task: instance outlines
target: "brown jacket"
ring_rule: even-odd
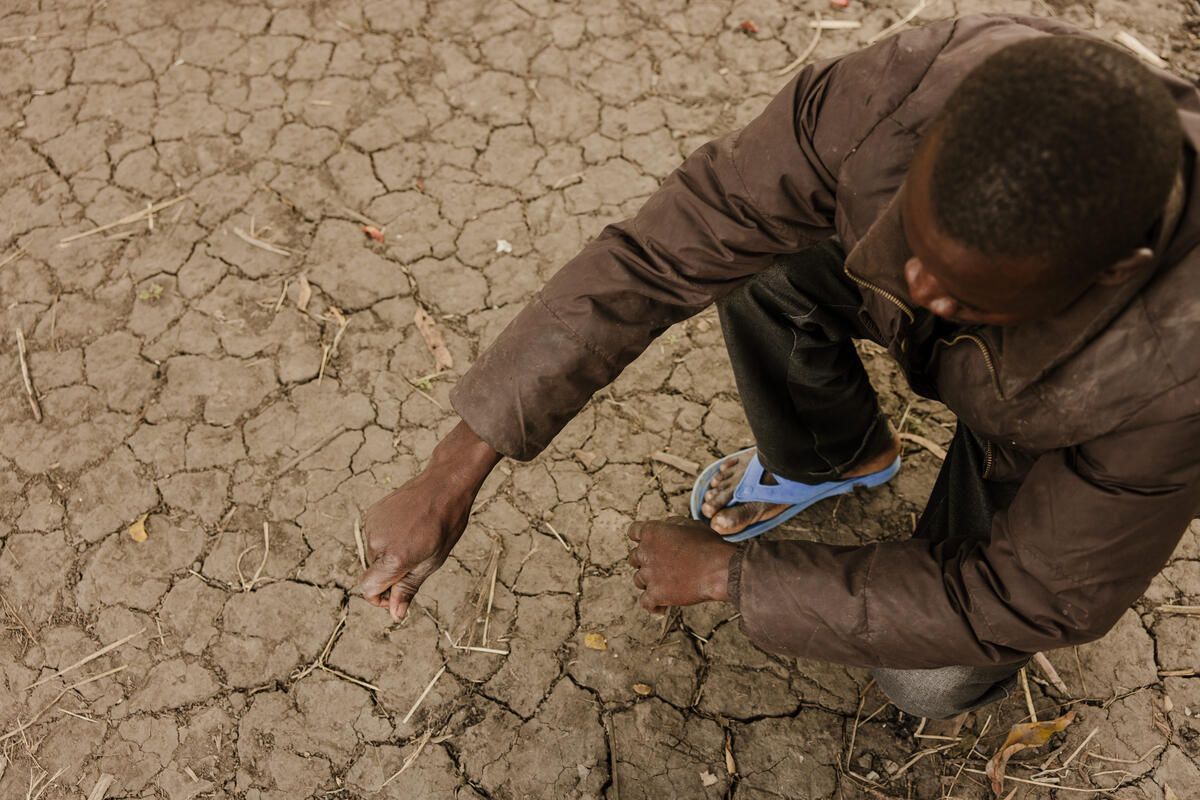
[[[1059,318],[1011,328],[975,326],[932,345],[931,362],[913,365],[907,354],[929,353],[930,317],[908,299],[901,269],[909,253],[891,205],[924,130],[959,80],[988,54],[1013,41],[1040,35],[1085,35],[1076,28],[1047,19],[986,15],[941,22],[900,34],[868,49],[803,69],[748,127],[703,146],[672,174],[633,219],[609,227],[551,279],[458,384],[452,396],[455,408],[477,434],[508,456],[526,460],[538,454],[596,390],[611,382],[663,329],[701,310],[776,258],[836,234],[848,251],[847,271],[864,288],[862,313],[920,391],[934,393],[990,444],[986,478],[1023,482],[1011,507],[996,517],[990,541],[939,545],[913,540],[843,548],[805,540],[741,544],[731,563],[730,586],[748,637],[767,650],[852,664],[904,668],[1009,662],[1039,650],[1090,641],[1108,630],[1160,569],[1200,505],[1200,186],[1193,171],[1200,134],[1200,93],[1183,81],[1161,73],[1177,99],[1188,143],[1186,163],[1160,243],[1161,262],[1146,282],[1094,288]]]

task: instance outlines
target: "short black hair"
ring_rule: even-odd
[[[938,139],[929,188],[935,222],[948,236],[985,255],[1046,258],[1062,277],[1090,277],[1144,244],[1169,195],[1182,157],[1182,132],[1177,109],[1163,81],[1134,58],[1100,41],[1076,36],[1046,36],[1011,44],[991,55],[969,73],[948,100],[933,127]]]

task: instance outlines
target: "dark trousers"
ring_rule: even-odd
[[[892,434],[852,340],[869,337],[858,313],[861,302],[860,288],[843,273],[844,253],[831,241],[785,259],[742,285],[717,305],[742,403],[765,470],[791,480],[816,483],[838,478],[851,467],[888,449]],[[1017,486],[983,480],[984,442],[960,422],[914,536],[936,540],[988,538],[994,513],[1010,504]],[[943,719],[1005,697],[1012,688],[1023,662],[985,667],[948,667],[925,670],[874,669],[874,678],[899,708],[915,715]]]

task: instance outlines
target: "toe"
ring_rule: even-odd
[[[711,516],[711,527],[717,532],[723,535],[733,534],[741,531],[754,522],[758,515],[760,503],[747,503],[747,504],[729,507],[723,509]]]

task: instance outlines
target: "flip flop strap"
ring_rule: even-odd
[[[777,485],[762,484],[765,471],[756,452],[749,463],[733,495],[734,502],[742,503],[749,502],[767,502],[779,504],[793,504],[800,501],[807,495],[811,495],[818,486],[792,481],[774,475]]]

